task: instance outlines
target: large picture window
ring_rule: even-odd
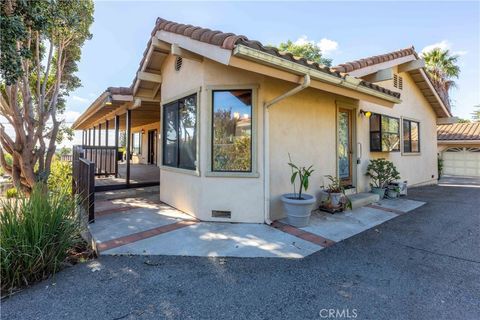
[[[400,119],[384,115],[378,114],[373,113],[370,118],[370,151],[378,151],[383,152],[400,151],[400,127],[399,120]]]
[[[216,90],[212,92],[212,110],[212,157],[211,170],[215,172],[252,172],[252,90]]]
[[[195,94],[170,103],[163,106],[163,165],[192,170],[196,170],[197,166],[197,114],[197,96]]]
[[[403,153],[420,153],[420,139],[419,122],[403,119]]]
[[[132,153],[137,154],[137,155],[141,154],[142,136],[141,132],[136,132],[132,134]]]

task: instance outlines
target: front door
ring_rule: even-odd
[[[151,164],[156,164],[157,162],[156,152],[157,148],[157,130],[149,130],[148,133],[148,163]]]
[[[338,174],[343,186],[352,186],[353,182],[353,166],[352,162],[353,158],[353,150],[352,146],[353,140],[353,110],[340,108],[338,110],[338,124],[337,126],[338,130],[337,134],[338,138],[337,148]]]

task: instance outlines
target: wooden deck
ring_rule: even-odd
[[[141,183],[151,183],[160,181],[160,171],[159,167],[155,165],[143,164],[130,164],[130,184]],[[119,164],[118,169],[119,173],[117,179],[113,176],[106,177],[98,176],[95,179],[95,186],[99,186],[118,185],[126,183],[126,164]]]

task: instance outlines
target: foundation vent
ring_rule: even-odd
[[[174,66],[176,71],[179,71],[181,69],[183,61],[182,57],[178,56],[175,61],[175,66]]]
[[[212,217],[217,218],[226,218],[230,219],[231,217],[231,211],[213,210],[212,211]]]

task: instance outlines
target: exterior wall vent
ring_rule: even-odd
[[[226,218],[230,219],[231,217],[231,211],[213,210],[212,211],[212,217],[217,218]]]
[[[175,61],[175,70],[178,71],[181,69],[183,61],[182,57],[178,56]]]
[[[403,89],[403,79],[402,77],[397,75],[398,74],[394,74],[393,79],[393,83],[395,88],[397,88],[401,90]]]

